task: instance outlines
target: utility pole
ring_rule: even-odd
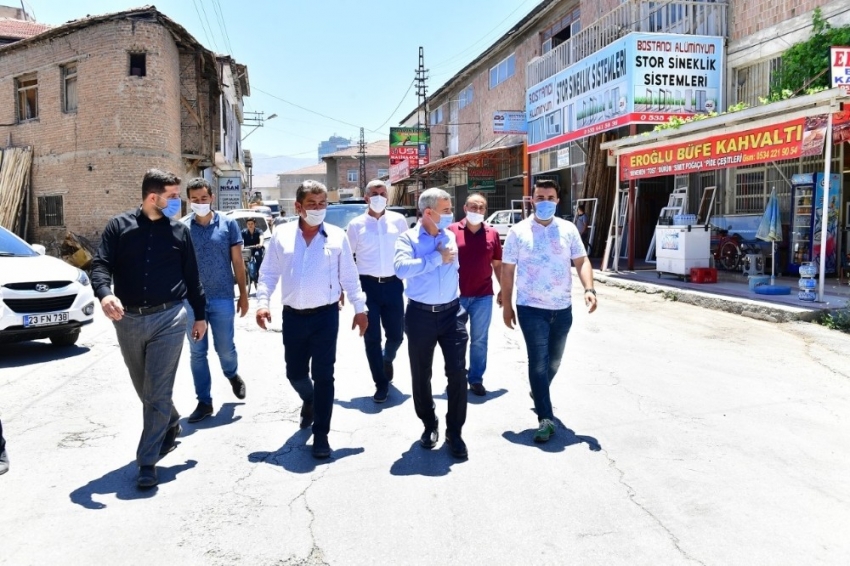
[[[420,137],[423,123],[426,130],[428,126],[429,114],[427,104],[427,89],[428,69],[425,68],[424,61],[424,47],[419,46],[419,65],[415,72],[415,80],[417,99],[417,120],[416,124],[417,144],[417,161],[415,171],[415,184],[416,188],[415,193],[418,201],[418,195],[421,189],[421,175],[418,160],[419,149],[421,145]],[[420,119],[420,111],[424,114],[423,119]]]
[[[365,196],[366,178],[366,145],[364,132],[364,128],[360,127],[359,152],[358,150],[359,158],[359,176],[360,196],[361,198]]]

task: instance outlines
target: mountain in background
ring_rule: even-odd
[[[284,156],[271,156],[259,153],[252,153],[253,175],[278,174],[316,164],[318,159],[309,157],[303,158],[299,158]]]

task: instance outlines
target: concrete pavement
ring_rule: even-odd
[[[850,417],[850,389],[846,359],[849,336],[806,323],[773,324],[665,300],[661,297],[600,285],[600,310],[592,315],[577,307],[565,359],[552,388],[556,415],[563,423],[550,443],[538,447],[530,441],[536,421],[531,410],[521,333],[504,328],[498,308],[494,313],[486,399],[471,396],[465,436],[471,455],[467,462],[454,461],[442,441],[432,453],[417,446],[421,428],[412,406],[405,342],[401,350],[389,403],[375,406],[362,343],[350,329],[352,310],[343,310],[337,365],[337,398],[330,437],[333,459],[319,463],[309,455],[309,434],[297,428],[300,401],[283,377],[281,333],[257,329],[252,314],[238,322],[237,345],[248,397],[237,402],[217,366],[213,365],[215,417],[194,425],[185,424],[180,446],[160,462],[161,486],[145,493],[136,489],[134,455],[141,424],[141,407],[132,389],[110,325],[100,314],[75,348],[57,351],[44,342],[0,348],[0,405],[12,468],[0,481],[1,564],[234,564],[663,564],[846,564],[850,556],[846,526],[850,520]],[[174,393],[179,411],[187,416],[196,405],[185,348]],[[439,353],[435,360],[434,392],[445,389]],[[445,399],[437,398],[438,414],[445,414]]]

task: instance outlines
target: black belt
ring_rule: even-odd
[[[428,311],[434,313],[446,311],[459,305],[460,301],[456,299],[448,303],[434,305],[422,303],[408,299],[408,305],[420,310]]]
[[[125,306],[124,311],[132,314],[141,315],[147,315],[165,311],[182,303],[182,301],[171,301],[159,305],[142,307],[135,307]]]
[[[313,308],[303,309],[296,309],[287,305],[282,306],[284,311],[304,316],[314,314],[333,308],[338,308],[338,304],[337,302]]]
[[[396,281],[399,279],[395,275],[380,277],[362,274],[360,277],[375,281],[379,283],[382,283]]]

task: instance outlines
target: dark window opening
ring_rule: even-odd
[[[64,226],[64,217],[63,196],[59,195],[57,196],[50,196],[38,197],[37,202],[38,206],[39,226],[45,227],[56,226]]]
[[[132,76],[138,76],[142,77],[146,76],[146,53],[130,53],[130,70],[129,74]]]

